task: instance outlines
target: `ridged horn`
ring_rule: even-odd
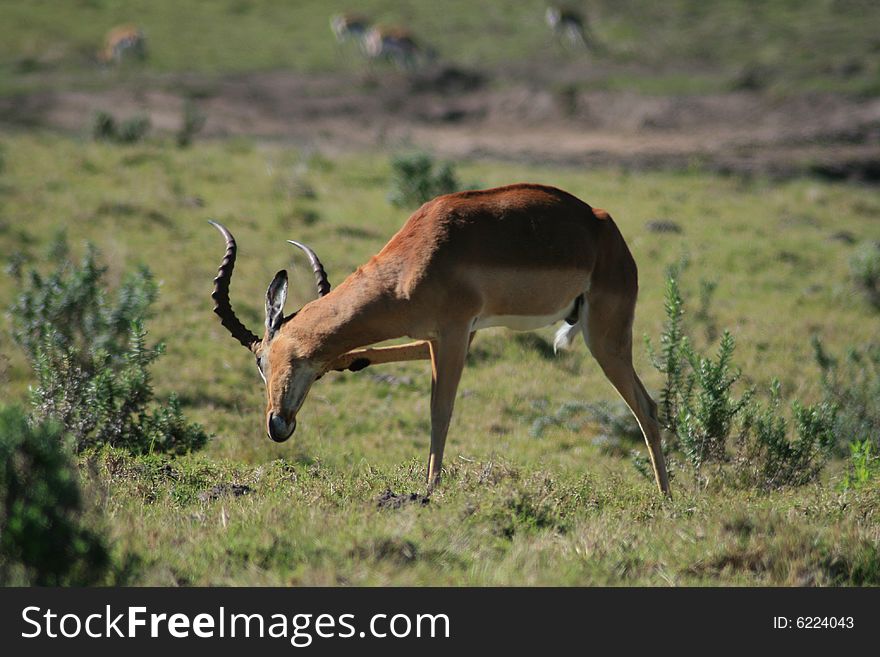
[[[291,240],[287,240],[288,242],[304,251],[308,257],[315,275],[316,285],[319,297],[323,297],[330,292],[331,288],[327,275],[319,259],[313,250],[304,244]]]
[[[218,270],[218,274],[214,280],[214,288],[211,296],[214,301],[214,307],[213,312],[218,315],[222,324],[236,340],[251,351],[255,351],[260,342],[259,338],[249,330],[245,326],[236,316],[231,306],[229,296],[229,289],[236,258],[237,246],[234,237],[224,226],[212,220],[208,220],[210,224],[217,228],[226,240],[226,252]]]

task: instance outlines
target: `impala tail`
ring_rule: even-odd
[[[568,349],[571,345],[578,333],[584,331],[586,324],[586,320],[587,306],[584,301],[584,295],[581,295],[576,299],[574,308],[571,313],[556,332],[553,345],[554,353],[558,353],[558,351]]]

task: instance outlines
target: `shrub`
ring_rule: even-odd
[[[103,111],[97,111],[93,116],[91,132],[94,140],[103,141],[115,141],[117,130],[116,122],[113,116],[107,112]]]
[[[816,361],[821,370],[821,382],[825,402],[836,407],[835,433],[838,439],[838,452],[846,455],[848,442],[858,438],[873,439],[875,448],[880,448],[880,343],[872,343],[859,348],[849,348],[843,358],[836,357],[826,351],[819,337],[814,335],[812,342]]]
[[[632,449],[629,454],[631,463],[636,471],[649,481],[653,482],[655,478],[653,469],[653,465],[647,453],[636,449]],[[662,451],[666,465],[668,478],[670,482],[675,480],[679,470],[679,463],[669,441],[664,440],[662,443]]]
[[[555,412],[548,412],[546,402],[538,400],[533,402],[531,410],[527,415],[531,422],[529,433],[534,438],[540,438],[549,427],[558,426],[574,432],[580,431],[586,425],[590,423],[598,424],[604,432],[605,440],[597,442],[613,451],[623,442],[642,441],[641,431],[634,417],[625,404],[591,403],[571,401],[561,403]]]
[[[863,293],[873,307],[880,310],[880,243],[874,242],[866,242],[859,246],[850,260],[850,272],[857,286]]]
[[[651,361],[655,368],[666,377],[660,396],[660,420],[662,427],[673,435],[677,434],[677,424],[680,413],[680,406],[684,397],[690,395],[686,388],[685,377],[687,363],[685,333],[683,321],[684,313],[684,304],[678,280],[679,268],[670,268],[667,272],[665,288],[665,305],[666,321],[661,332],[659,356],[655,351],[650,341],[646,336],[646,345]]]
[[[32,415],[35,421],[56,420],[72,435],[77,452],[91,445],[113,445],[137,453],[156,451],[182,453],[201,447],[208,439],[200,425],[186,423],[175,397],[150,409],[153,398],[149,366],[163,352],[163,345],[147,346],[144,323],[158,292],[150,272],[144,267],[127,276],[113,296],[106,288],[103,279],[106,270],[98,265],[95,249],[90,246],[78,266],[67,258],[67,241],[60,237],[52,248],[54,260],[58,262],[54,271],[45,278],[33,269],[22,282],[24,289],[10,310],[14,337],[28,356],[38,380],[32,391]]]
[[[840,488],[845,491],[853,489],[861,489],[880,474],[880,458],[874,442],[868,439],[861,441],[854,441],[849,444],[850,458],[848,470],[841,482]]]
[[[788,423],[779,413],[781,395],[779,382],[775,379],[771,385],[769,405],[750,404],[744,414],[737,461],[737,475],[741,483],[765,490],[806,484],[817,477],[832,452],[834,441],[834,409],[825,403],[812,406],[804,406],[796,400],[792,404],[792,413],[797,437],[790,440],[788,436]]]
[[[707,464],[715,464],[719,478],[763,490],[804,484],[814,479],[825,464],[833,446],[837,406],[827,402],[807,408],[795,400],[792,404],[794,436],[790,437],[789,422],[780,413],[780,386],[776,380],[771,386],[769,404],[763,405],[755,400],[753,390],[746,390],[738,399],[732,392],[742,373],[732,364],[736,341],[728,331],[723,332],[716,359],[702,355],[696,349],[685,328],[685,309],[678,282],[681,266],[668,269],[666,288],[666,320],[662,329],[659,356],[651,347],[651,342],[646,340],[654,366],[665,375],[660,407],[662,424],[668,433],[664,452],[682,451],[699,487],[708,484],[705,468]],[[635,457],[634,464],[640,472],[650,474],[645,458]],[[709,301],[703,301],[704,314]],[[701,296],[711,296],[711,290]]]
[[[391,187],[388,198],[393,205],[401,207],[411,207],[420,205],[437,196],[457,191],[460,187],[453,165],[449,163],[437,163],[432,156],[426,153],[394,156],[391,163],[392,170]]]
[[[145,116],[137,116],[120,123],[109,113],[105,111],[97,111],[93,117],[91,131],[93,139],[101,141],[107,141],[119,143],[133,143],[143,140],[151,127],[150,119]]]
[[[727,443],[736,417],[749,400],[749,392],[737,400],[730,392],[740,376],[739,371],[734,371],[731,364],[735,345],[734,337],[726,330],[721,339],[717,360],[697,354],[685,339],[682,347],[692,371],[687,375],[683,393],[678,394],[679,414],[676,424],[680,445],[695,471],[699,471],[705,462],[724,462],[727,458]]]
[[[617,443],[642,443],[643,437],[639,425],[629,408],[622,401],[614,403],[602,403],[586,404],[586,408],[592,415],[593,420],[610,440]]]
[[[109,565],[108,552],[101,538],[82,524],[82,502],[76,471],[63,448],[64,436],[58,423],[47,423],[30,426],[24,412],[14,407],[0,408],[0,584],[71,585],[87,585],[101,580]]]
[[[706,279],[700,279],[699,307],[694,315],[694,319],[703,325],[706,340],[711,343],[718,338],[718,330],[715,317],[711,311],[711,307],[714,295],[717,289],[717,281]]]
[[[183,107],[183,113],[181,127],[177,132],[175,137],[178,147],[183,148],[188,147],[192,142],[194,136],[203,128],[206,121],[206,116],[193,101],[187,100]]]
[[[151,124],[149,118],[145,116],[137,116],[120,123],[116,137],[116,141],[120,143],[133,143],[138,142],[144,139],[149,131]]]

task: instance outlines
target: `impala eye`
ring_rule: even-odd
[[[260,357],[256,357],[256,362],[259,374],[265,385],[267,383],[265,375],[264,375]]]

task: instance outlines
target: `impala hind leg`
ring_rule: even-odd
[[[436,339],[429,342],[432,363],[431,424],[431,441],[427,476],[428,492],[430,493],[440,480],[444,449],[458,386],[472,335],[469,331],[469,324],[463,327],[445,331]]]
[[[656,404],[643,385],[632,366],[632,304],[620,299],[598,297],[591,300],[584,335],[587,345],[608,379],[619,393],[638,421],[648,448],[657,486],[664,495],[671,497],[666,467],[662,447]]]

